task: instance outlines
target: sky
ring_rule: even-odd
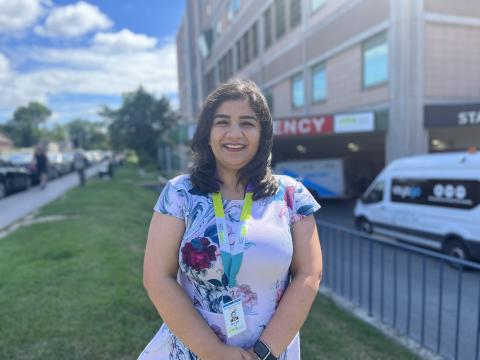
[[[42,102],[53,111],[47,125],[63,124],[76,118],[99,121],[98,110],[104,105],[115,109],[122,103],[122,94],[136,90],[140,85],[157,97],[164,95],[169,97],[174,108],[178,108],[178,92],[175,37],[184,11],[184,0],[96,0],[80,1],[58,0],[0,0],[0,124],[11,118],[15,109],[32,101]]]

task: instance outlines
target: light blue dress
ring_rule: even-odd
[[[302,184],[289,176],[275,175],[279,188],[276,194],[253,202],[251,219],[247,222],[247,233],[242,266],[237,276],[237,286],[231,289],[227,289],[220,253],[212,201],[210,196],[192,187],[189,175],[180,175],[169,181],[163,190],[154,208],[155,211],[182,219],[186,227],[179,251],[179,283],[191,299],[194,306],[217,335],[223,342],[246,349],[251,348],[271,319],[284,292],[289,283],[290,277],[289,269],[291,264],[293,251],[291,225],[318,210],[320,206]],[[174,360],[199,359],[169,329],[165,322],[140,356],[138,360]],[[221,307],[223,298],[225,302],[241,296],[248,329],[237,335],[227,339]],[[234,239],[233,232],[237,230],[243,204],[243,200],[223,200],[226,221],[230,240]],[[298,333],[279,359],[300,360],[300,347]]]

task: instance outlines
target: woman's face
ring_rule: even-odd
[[[209,143],[215,157],[217,165],[227,170],[239,170],[251,161],[255,155],[259,146],[260,136],[260,124],[258,119],[246,100],[230,100],[224,102],[220,105],[215,113],[211,128]]]

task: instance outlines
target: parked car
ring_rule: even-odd
[[[64,152],[63,154],[62,152],[63,160],[66,163],[69,170],[68,172],[72,172],[75,171],[75,165],[74,156],[74,152]]]
[[[420,155],[394,160],[376,178],[355,206],[354,215],[358,227],[368,233],[374,232],[409,242],[440,250],[452,256],[462,259],[473,259],[480,260],[480,153],[457,152],[451,153]]]
[[[13,166],[26,169],[30,172],[31,176],[32,184],[38,184],[40,181],[39,176],[35,162],[34,158],[33,153],[16,152],[10,155],[8,160]],[[53,179],[59,176],[59,173],[57,169],[49,163],[48,168],[48,178]]]
[[[71,170],[71,164],[67,162],[62,153],[58,152],[48,152],[47,155],[50,165],[54,167],[57,171],[58,175],[56,176],[61,176],[66,174],[70,172]]]
[[[0,159],[0,199],[11,193],[22,190],[30,188],[32,183],[31,178],[31,173],[27,169],[13,166],[12,164]]]

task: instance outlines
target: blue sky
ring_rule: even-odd
[[[158,96],[165,94],[171,99],[174,107],[178,106],[175,37],[184,9],[184,0],[137,0],[133,1],[111,0],[73,1],[65,0],[0,0],[0,123],[7,121],[17,107],[32,101],[41,101],[54,112],[48,124],[64,123],[78,117],[93,120],[98,120],[97,112],[102,104],[115,108],[121,103],[121,93],[133,91],[141,85],[148,91]]]

